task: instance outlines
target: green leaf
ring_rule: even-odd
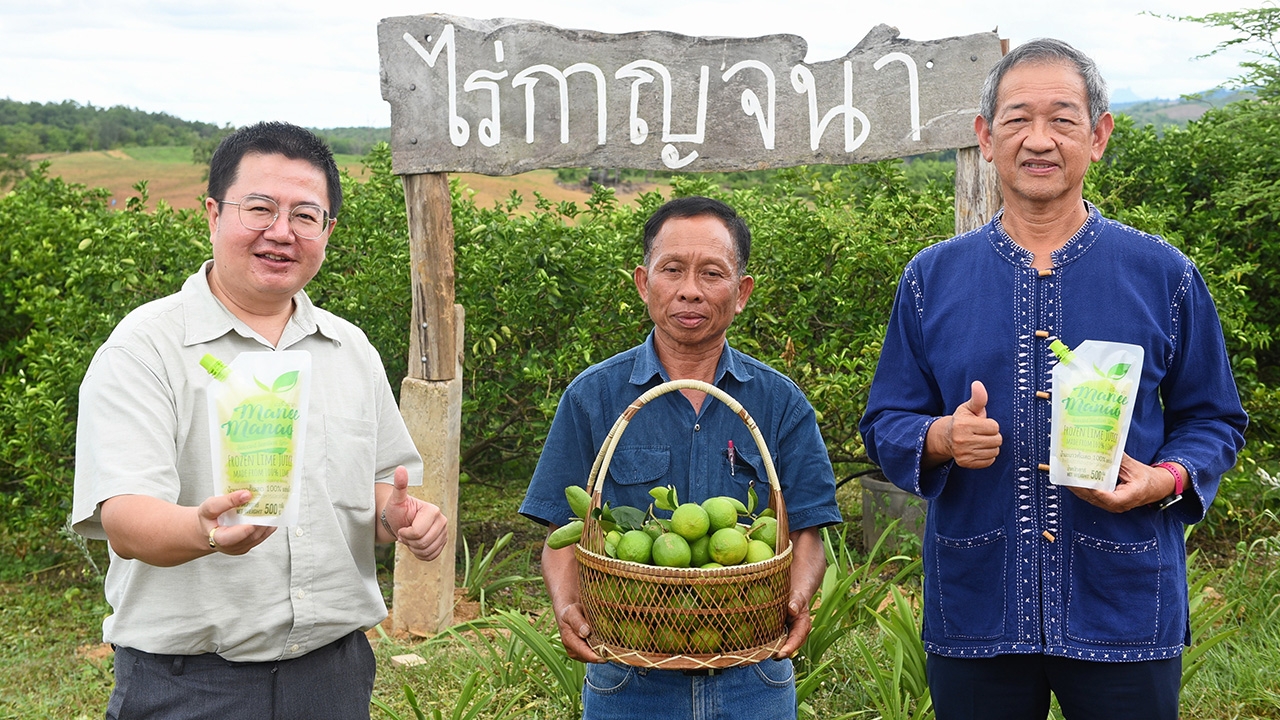
[[[1110,368],[1106,374],[1108,379],[1113,380],[1117,380],[1121,379],[1127,375],[1131,366],[1131,363],[1117,363]]]
[[[645,512],[636,508],[628,506],[619,506],[611,509],[612,517],[617,527],[624,530],[634,530],[643,529],[646,517]]]
[[[293,388],[297,383],[299,376],[299,371],[289,371],[279,376],[272,385],[271,391],[274,393],[280,393],[285,392]]]
[[[654,500],[654,505],[659,509],[669,511],[674,511],[678,506],[678,499],[676,489],[672,484],[665,487],[656,487],[649,490],[649,494]]]

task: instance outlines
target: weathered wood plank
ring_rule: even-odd
[[[925,42],[900,39],[896,29],[880,24],[843,58],[805,64],[807,44],[793,34],[743,38],[691,37],[668,32],[605,33],[563,29],[533,21],[486,20],[435,14],[383,19],[379,25],[382,95],[391,104],[393,164],[396,173],[471,172],[502,176],[547,167],[590,167],[701,171],[759,169],[805,164],[850,164],[973,145],[972,123],[984,75],[1001,55],[995,32]]]
[[[410,236],[411,290],[413,294],[413,308],[408,367],[408,377],[429,380],[447,380],[453,378],[456,371],[454,311],[455,287],[454,238],[448,177],[443,172],[405,176],[403,180]]]

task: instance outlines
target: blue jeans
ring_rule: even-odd
[[[658,717],[668,720],[701,720],[761,718],[784,720],[796,718],[796,699],[793,668],[790,660],[766,660],[757,664],[730,668],[709,676],[692,676],[671,670],[652,670],[611,663],[589,665],[583,691],[584,720],[649,720]]]

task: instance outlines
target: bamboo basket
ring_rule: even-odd
[[[769,483],[769,506],[773,508],[778,522],[776,556],[763,562],[712,569],[657,567],[610,558],[604,551],[604,534],[592,511],[587,514],[581,541],[574,547],[579,564],[580,597],[593,633],[586,639],[594,651],[603,658],[638,667],[687,670],[719,669],[760,662],[769,658],[784,644],[787,634],[786,603],[789,596],[792,553],[785,506],[772,458],[757,425],[740,403],[715,386],[693,379],[666,382],[644,393],[625,410],[612,427],[595,460],[587,483],[591,511],[602,506],[601,486],[620,438],[634,414],[644,405],[663,394],[686,388],[701,391],[729,406],[747,426],[762,457]]]

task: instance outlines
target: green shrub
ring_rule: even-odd
[[[0,236],[5,239],[0,261],[0,488],[4,502],[0,517],[19,530],[29,524],[54,531],[62,526],[70,509],[78,387],[93,353],[127,312],[143,302],[173,292],[208,253],[202,235],[203,222],[190,211],[177,212],[161,201],[153,212],[145,209],[146,182],[135,187],[142,197],[131,199],[122,212],[108,209],[106,191],[92,190],[51,178],[43,166],[0,201]]]
[[[634,206],[618,205],[611,190],[599,187],[585,205],[514,196],[489,208],[480,207],[453,186],[457,299],[466,309],[461,470],[477,479],[520,486],[531,473],[563,387],[586,367],[643,340],[651,324],[630,279],[640,259],[642,222],[666,198],[649,192]],[[93,352],[129,309],[171,292],[208,256],[206,223],[200,213],[146,208],[145,190],[122,211],[108,210],[105,193],[67,184],[39,169],[0,200],[0,436],[0,519],[15,526],[61,527],[71,497],[77,388]],[[703,175],[672,177],[672,194],[720,196],[740,211],[754,232],[750,271],[758,281],[751,302],[729,331],[732,344],[792,376],[814,403],[828,448],[839,471],[867,463],[856,425],[863,409],[900,270],[916,251],[951,234],[953,207],[949,190],[935,183],[913,184],[894,161],[862,166],[784,170],[737,190],[725,190]],[[1121,123],[1105,163],[1090,174],[1089,194],[1112,216],[1169,237],[1200,262],[1217,300],[1254,433],[1273,433],[1280,414],[1268,313],[1280,312],[1274,291],[1276,232],[1257,218],[1274,207],[1275,197],[1244,206],[1240,181],[1207,186],[1217,204],[1185,199],[1199,187],[1177,159],[1194,148],[1193,136],[1228,142],[1209,131],[1241,113],[1265,125],[1265,112],[1249,107],[1163,138]],[[383,143],[368,154],[368,181],[343,180],[347,203],[329,245],[325,267],[307,290],[318,304],[360,325],[380,352],[395,390],[406,372],[411,305],[407,229],[402,183],[391,173],[389,148]],[[1217,157],[1215,167],[1256,179],[1271,171]],[[1241,215],[1223,211],[1228,186]]]

